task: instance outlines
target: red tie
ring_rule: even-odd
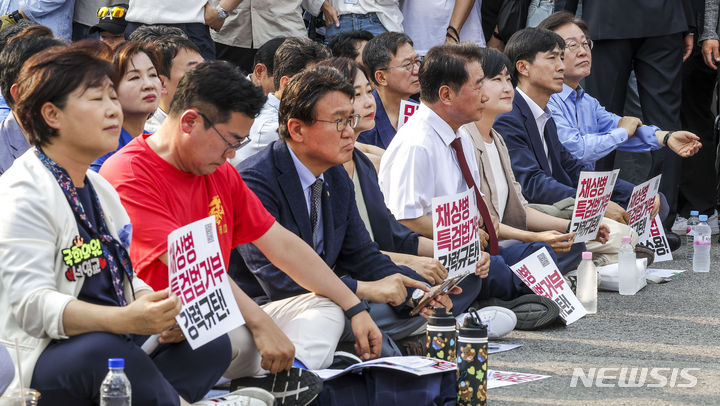
[[[463,177],[468,187],[474,187],[475,195],[478,209],[480,213],[487,232],[489,236],[490,255],[499,255],[498,242],[497,236],[492,222],[490,213],[484,200],[480,194],[479,189],[475,183],[468,165],[465,158],[462,145],[460,138],[455,138],[450,144],[456,153]]]

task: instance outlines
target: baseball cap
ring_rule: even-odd
[[[128,4],[120,3],[122,4],[117,4],[107,7],[101,7],[98,11],[99,22],[88,30],[90,34],[101,31],[106,31],[116,35],[124,32],[127,25],[125,17],[127,13]]]

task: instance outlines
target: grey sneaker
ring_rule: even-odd
[[[554,322],[559,316],[559,307],[551,300],[545,297],[534,294],[526,294],[509,301],[505,301],[495,298],[484,300],[479,302],[480,307],[495,306],[505,307],[511,310],[515,313],[517,320],[516,329],[521,330],[536,330],[547,326]]]
[[[310,404],[318,395],[322,390],[323,385],[322,379],[312,372],[307,370],[294,367],[286,371],[275,374],[271,374],[261,377],[245,377],[232,380],[230,386],[231,390],[246,387],[259,387],[271,393],[275,398],[277,406],[304,406]]]

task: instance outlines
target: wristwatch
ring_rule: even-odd
[[[345,316],[349,319],[362,312],[363,311],[369,311],[369,306],[368,302],[364,299],[362,299],[359,303],[344,311]]]
[[[224,20],[225,19],[229,16],[229,12],[222,8],[222,6],[218,3],[215,7],[218,13],[218,16],[219,18]]]

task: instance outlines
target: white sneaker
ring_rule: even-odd
[[[482,321],[487,327],[488,338],[491,339],[503,337],[515,329],[517,318],[515,314],[512,310],[498,306],[487,306],[476,311]],[[455,318],[462,327],[465,317],[467,317],[468,313],[463,313]]]
[[[686,235],[687,227],[687,218],[681,217],[682,216],[677,216],[671,228],[672,232],[678,235]],[[716,221],[717,223],[717,218]]]
[[[243,388],[227,394],[210,398],[206,398],[193,404],[196,406],[273,406],[275,402],[275,397],[269,392],[260,388]]]
[[[718,212],[716,209],[713,214],[708,218],[707,223],[710,226],[711,230],[711,234],[719,234],[720,232],[720,226],[718,223]]]

